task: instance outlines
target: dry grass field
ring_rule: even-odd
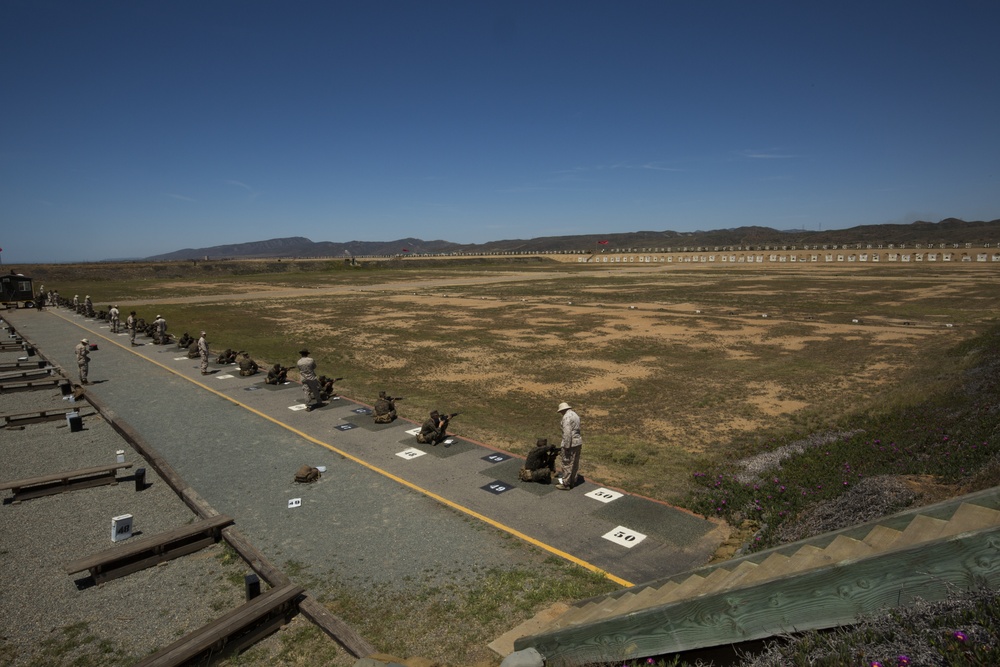
[[[973,336],[995,319],[1000,299],[995,264],[717,267],[648,266],[599,268],[562,263],[471,266],[455,262],[395,264],[346,269],[339,263],[305,263],[278,273],[273,265],[253,269],[234,262],[171,271],[162,267],[109,266],[81,281],[41,267],[34,272],[64,295],[90,293],[98,307],[113,302],[150,319],[163,313],[175,334],[207,328],[214,348],[247,349],[260,360],[293,365],[298,348],[308,345],[324,374],[346,377],[339,387],[343,395],[371,404],[380,388],[407,398],[398,405],[403,416],[419,421],[433,408],[462,413],[452,427],[463,435],[502,449],[524,454],[537,437],[558,437],[557,404],[565,399],[579,409],[585,429],[584,475],[597,481],[676,503],[690,490],[692,471],[755,450],[773,438],[813,433],[853,413],[920,399],[929,388],[917,380],[953,364],[941,351]]]

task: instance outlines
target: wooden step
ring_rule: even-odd
[[[892,545],[892,549],[903,548],[930,541],[939,537],[947,524],[947,521],[920,514],[915,516],[899,537]]]
[[[665,584],[657,588],[649,587],[638,593],[627,600],[620,600],[618,607],[618,613],[624,614],[658,604],[657,600],[666,595],[671,591],[679,586],[678,582],[670,581]]]
[[[896,530],[882,525],[876,525],[862,541],[864,543],[872,547],[874,553],[880,552],[889,549],[901,535],[901,531]]]
[[[723,567],[719,567],[714,570],[706,577],[704,582],[701,587],[700,594],[705,594],[715,592],[722,589],[730,579],[733,573]]]
[[[820,567],[830,564],[831,559],[827,553],[821,548],[811,545],[804,545],[789,558],[788,567],[785,573],[790,574]]]
[[[752,583],[759,583],[773,578],[782,576],[787,571],[789,558],[779,553],[773,553],[759,564],[757,568],[743,579],[742,585],[748,585]]]
[[[656,605],[696,596],[700,588],[706,579],[699,575],[691,575],[685,579],[676,587],[668,591],[657,591],[660,593],[656,597]]]
[[[959,507],[941,533],[940,537],[946,537],[1000,524],[1000,511],[978,505],[963,503]]]
[[[608,599],[602,604],[598,604],[588,607],[584,612],[574,615],[570,625],[580,625],[621,615],[618,605],[618,599]]]
[[[874,547],[865,542],[842,535],[839,535],[823,550],[829,555],[832,562],[838,562],[846,560],[854,560],[869,555],[875,551]]]
[[[505,657],[514,651],[514,641],[519,638],[533,635],[548,631],[555,621],[572,608],[569,604],[558,602],[540,611],[531,618],[505,633],[490,643],[488,647],[500,656]]]
[[[747,576],[756,570],[758,565],[748,560],[742,562],[730,571],[729,575],[723,583],[716,591],[725,591],[734,589],[742,586]]]

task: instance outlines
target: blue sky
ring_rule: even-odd
[[[185,248],[299,235],[318,241],[442,239],[463,243],[554,235],[650,230],[686,231],[755,225],[813,229],[958,218],[1000,219],[1000,60],[996,47],[1000,2],[980,1],[755,2],[710,0],[493,2],[447,1],[260,2],[252,0],[141,2],[4,0],[0,5],[0,233],[3,264],[141,257]]]

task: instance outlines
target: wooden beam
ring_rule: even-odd
[[[314,598],[308,595],[299,603],[299,611],[314,623],[330,637],[355,658],[364,658],[377,652],[377,650],[351,627],[328,610],[324,605]]]
[[[304,592],[301,587],[289,584],[279,588],[274,588],[214,621],[192,632],[154,654],[136,663],[136,667],[173,667],[192,664],[209,664],[220,658],[235,654],[278,629],[297,613],[297,598]]]
[[[117,578],[202,549],[219,541],[222,527],[233,522],[231,517],[220,515],[211,519],[202,520],[148,537],[129,542],[125,545],[111,548],[67,564],[63,568],[69,574],[88,570],[97,584]]]
[[[117,484],[116,470],[131,468],[132,463],[116,463],[107,465],[86,468],[0,483],[0,490],[11,490],[13,494],[12,502],[16,504],[23,500],[62,493],[68,491],[105,485],[113,485]]]

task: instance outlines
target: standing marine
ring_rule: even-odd
[[[88,378],[89,362],[89,343],[88,339],[84,338],[75,346],[75,353],[79,371],[80,382],[83,386],[89,384]]]
[[[205,331],[201,331],[201,333],[197,343],[198,350],[200,358],[200,369],[202,375],[208,375],[209,345],[207,340]]]
[[[310,411],[322,405],[320,398],[320,389],[318,379],[316,373],[316,362],[310,357],[307,348],[300,350],[300,358],[297,362],[297,368],[299,372],[306,401],[306,410]]]

